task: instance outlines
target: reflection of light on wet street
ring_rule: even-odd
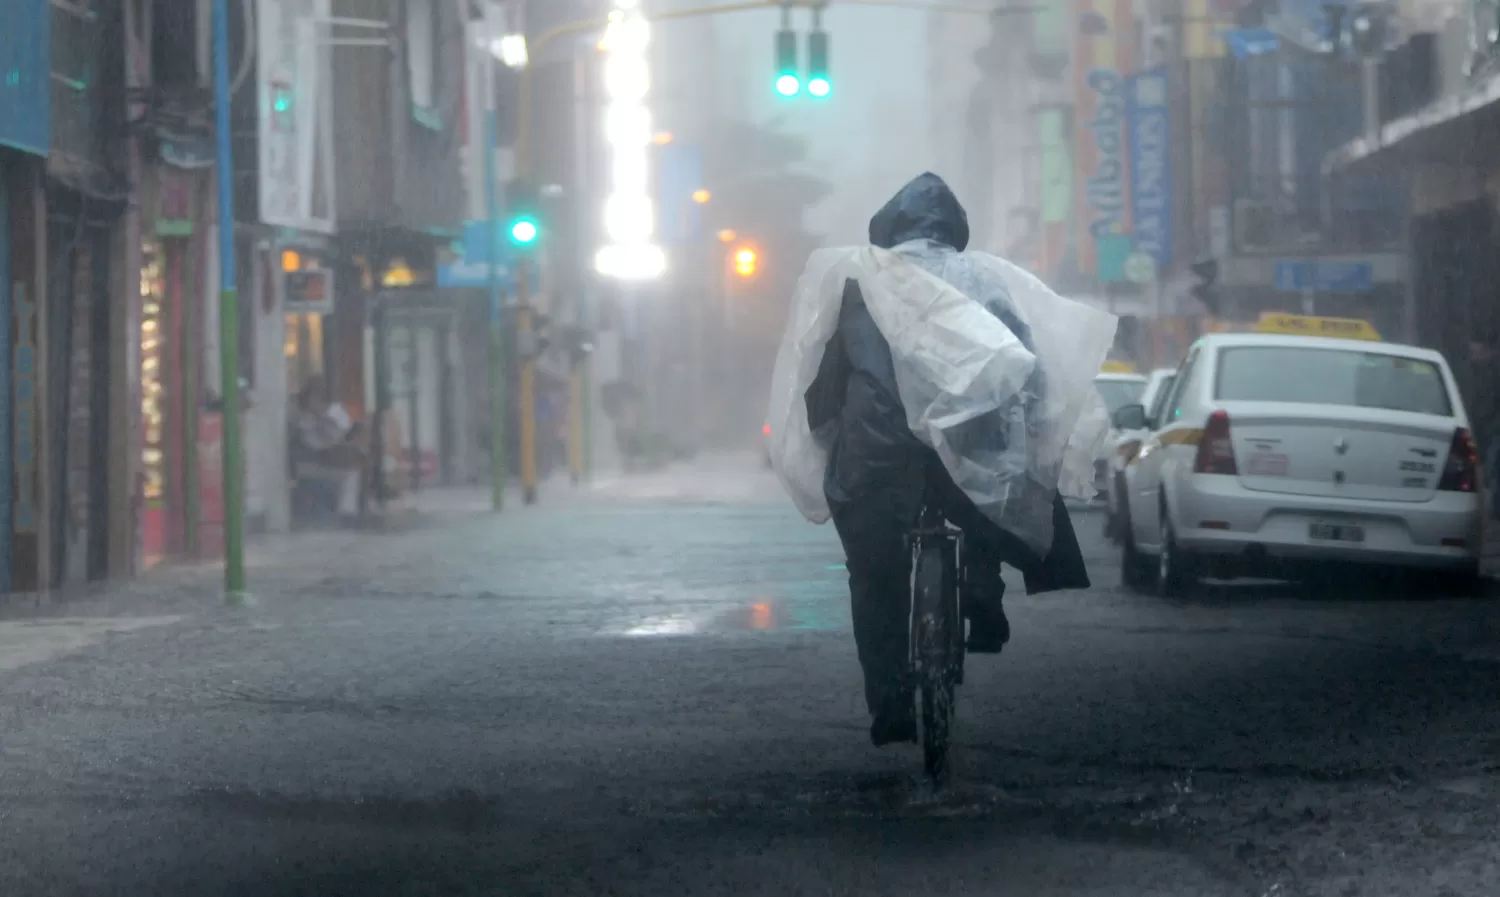
[[[645,620],[624,630],[622,635],[631,636],[656,636],[689,635],[698,631],[698,626],[695,621],[683,616],[672,616]]]

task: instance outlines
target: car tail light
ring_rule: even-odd
[[[769,424],[765,424],[763,427],[763,435],[767,437],[771,436],[771,428]]]
[[[1477,487],[1479,466],[1476,446],[1468,429],[1459,427],[1455,432],[1452,440],[1449,454],[1438,487],[1440,491],[1474,492]]]
[[[1204,429],[1199,443],[1194,472],[1199,473],[1237,475],[1237,466],[1231,438],[1230,421],[1227,411],[1219,410],[1211,414]]]

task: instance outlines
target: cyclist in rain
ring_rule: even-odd
[[[900,396],[890,345],[878,328],[855,278],[845,280],[837,328],[827,344],[815,378],[805,395],[809,426],[829,453],[822,489],[847,556],[854,631],[872,725],[871,737],[876,746],[917,740],[913,683],[907,680],[911,558],[904,539],[917,523],[928,468],[943,469],[937,453],[914,434]],[[1054,497],[1052,546],[1044,558],[994,523],[942,472],[946,518],[962,528],[966,537],[964,611],[969,620],[969,651],[998,654],[1011,637],[1003,605],[1002,561],[1023,572],[1028,594],[1090,586],[1075,534],[1060,496]],[[964,278],[959,288],[997,317],[1031,352],[1035,350],[1028,327],[1016,316],[1005,285],[998,276],[975,281],[974,267],[959,264],[970,237],[966,212],[940,177],[926,172],[905,185],[869,222],[870,243],[883,249],[913,249],[905,255],[940,279]],[[997,412],[964,425],[954,438],[1004,440],[1008,428]],[[1025,391],[1036,398],[1043,388],[1039,365]]]

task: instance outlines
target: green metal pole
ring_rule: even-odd
[[[485,133],[484,174],[489,237],[489,266],[488,270],[490,343],[488,359],[491,425],[491,453],[492,509],[497,512],[503,509],[507,476],[505,458],[506,414],[506,376],[504,355],[502,293],[499,271],[501,239],[500,209],[496,193],[495,153],[497,140],[497,125],[492,82],[489,86],[491,96],[487,111]]]
[[[239,319],[235,256],[233,190],[233,166],[230,123],[229,32],[227,0],[213,0],[214,80],[216,123],[219,251],[220,275],[220,328],[222,376],[222,474],[223,484],[226,600],[234,604],[243,600],[245,588],[243,530],[243,470],[241,458],[241,402],[239,386]]]

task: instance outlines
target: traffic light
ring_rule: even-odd
[[[735,273],[742,278],[750,278],[756,274],[758,263],[758,255],[752,248],[742,247],[735,252],[733,259]]]
[[[1219,312],[1219,299],[1216,283],[1219,272],[1218,260],[1210,257],[1190,264],[1190,270],[1199,282],[1191,288],[1191,295],[1198,301],[1212,314],[1217,316]]]
[[[797,95],[801,89],[801,80],[799,71],[796,33],[784,27],[776,33],[776,74],[775,89],[779,95],[790,98]]]
[[[1361,3],[1353,9],[1349,22],[1350,46],[1356,55],[1362,57],[1378,57],[1383,51],[1386,39],[1386,15],[1383,7],[1374,3]]]
[[[505,235],[512,245],[521,248],[533,247],[543,233],[539,206],[541,196],[536,188],[524,182],[512,181],[506,185],[506,210]]]
[[[808,35],[808,56],[809,60],[807,88],[810,95],[820,99],[829,97],[832,87],[828,69],[829,41],[827,31],[815,30]]]

